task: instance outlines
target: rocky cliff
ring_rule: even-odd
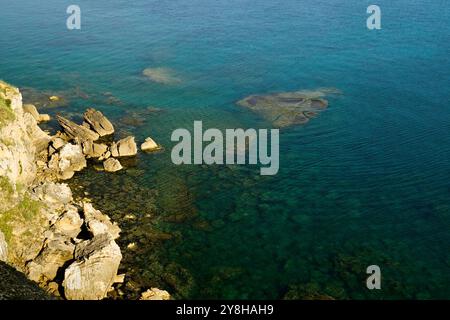
[[[57,179],[70,177],[76,171],[85,166],[84,157],[80,157],[80,146],[51,136],[40,129],[34,116],[23,110],[22,98],[18,89],[0,80],[0,260],[4,261],[53,294],[68,299],[104,299],[115,281],[119,281],[121,277],[117,277],[118,268],[122,257],[120,249],[115,241],[120,231],[119,227],[110,221],[109,217],[94,208],[88,201],[78,202],[74,201],[71,190],[66,184],[59,183]],[[51,147],[59,144],[57,152]]]

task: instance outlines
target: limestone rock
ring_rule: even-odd
[[[106,151],[103,155],[98,158],[99,161],[102,161],[107,159],[111,157],[111,153],[108,149],[108,151]]]
[[[85,202],[83,204],[83,210],[85,222],[86,226],[88,230],[94,237],[102,234],[107,233],[111,235],[113,239],[117,239],[121,231],[119,227],[116,223],[112,223],[109,217],[93,207],[91,203]]]
[[[39,122],[40,118],[40,115],[36,108],[33,104],[24,104],[23,106],[23,110],[26,114],[27,113],[31,114],[36,121]]]
[[[170,300],[171,298],[170,294],[167,291],[158,289],[159,288],[152,288],[142,293],[141,296],[140,300]]]
[[[83,153],[89,158],[98,158],[100,157],[107,152],[108,148],[106,144],[100,143],[96,143],[90,140],[87,140],[82,142],[83,149]]]
[[[19,90],[19,89],[8,84],[0,80],[0,97],[4,99],[4,100],[8,100],[11,108],[18,117],[21,117],[23,113],[22,102],[22,95]]]
[[[67,204],[73,200],[72,196],[72,192],[69,186],[63,183],[46,182],[34,188],[34,194],[41,200],[49,204]]]
[[[105,171],[110,172],[116,172],[122,169],[124,169],[123,168],[121,164],[117,159],[113,158],[109,158],[103,162],[104,167]]]
[[[72,178],[76,171],[80,171],[87,166],[86,160],[83,154],[81,146],[68,143],[62,147],[59,153],[52,155],[51,159],[49,163],[49,168],[55,170],[59,179],[66,180]]]
[[[3,233],[0,230],[0,261],[4,261],[5,262],[7,261],[8,253],[8,246],[6,242],[6,240]]]
[[[75,238],[81,232],[81,228],[83,221],[79,216],[77,208],[73,206],[67,206],[67,210],[60,216],[53,226],[56,232],[61,233],[65,235],[70,238]]]
[[[37,153],[38,153],[47,148],[50,141],[51,137],[38,126],[37,122],[31,114],[25,113],[22,120],[25,130],[29,138],[34,145]]]
[[[59,123],[64,130],[65,134],[67,134],[70,139],[76,139],[80,141],[84,141],[89,140],[95,141],[99,139],[99,135],[95,132],[84,126],[79,125],[61,116],[56,117]]]
[[[40,113],[38,122],[47,122],[51,120],[51,118],[49,114],[41,114]]]
[[[93,130],[101,136],[105,136],[110,135],[114,132],[114,128],[112,124],[101,112],[91,108],[89,108],[84,114],[84,118],[87,123],[91,126],[92,130]]]
[[[34,281],[40,283],[46,283],[53,280],[56,276],[59,269],[64,266],[65,263],[73,258],[73,254],[76,246],[69,242],[65,236],[61,236],[54,239],[47,239],[43,249],[41,251],[37,257],[27,264],[27,268],[26,272],[29,278]]]
[[[131,136],[125,138],[113,143],[110,148],[112,157],[116,157],[133,156],[137,154],[137,148],[135,140],[135,138]]]
[[[106,297],[108,291],[114,282],[122,256],[118,246],[109,234],[104,233],[94,237],[92,240],[84,241],[78,244],[75,249],[75,261],[66,269],[63,284],[65,297],[70,300],[99,300]]]
[[[146,138],[144,143],[141,146],[141,150],[146,151],[154,151],[160,149],[160,145],[159,147],[157,144],[152,138],[148,137],[149,138]]]

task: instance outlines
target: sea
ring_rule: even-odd
[[[118,223],[123,232],[118,241],[123,253],[121,272],[127,275],[118,297],[132,298],[154,286],[168,291],[177,299],[448,299],[450,295],[450,4],[447,0],[377,0],[381,13],[381,30],[369,30],[367,8],[374,3],[364,0],[95,0],[24,0],[14,1],[0,0],[0,78],[22,89],[25,102],[36,103],[40,113],[59,114],[80,122],[83,111],[90,106],[102,111],[116,126],[115,140],[133,134],[139,144],[151,136],[164,150],[123,160],[125,169],[114,174],[98,171],[99,163],[92,163],[69,182],[78,198],[86,197]],[[306,124],[280,129],[279,173],[272,176],[260,176],[259,165],[176,165],[171,161],[172,131],[182,127],[192,132],[194,121],[201,121],[206,128],[272,128],[272,123],[260,115],[235,104],[249,95],[314,90],[331,87],[341,93],[327,97],[330,106]],[[69,5],[80,6],[81,29],[68,29]],[[379,266],[381,289],[367,288],[368,266]],[[61,105],[44,103],[50,94],[61,97]],[[54,119],[43,127],[53,133],[59,128]]]

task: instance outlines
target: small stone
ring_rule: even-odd
[[[51,96],[49,98],[50,101],[55,102],[60,100],[60,97],[59,97],[55,95]]]
[[[128,249],[133,250],[137,247],[136,243],[134,242],[130,243],[127,245],[127,247]]]
[[[152,288],[142,293],[141,296],[140,300],[170,300],[171,296],[170,295],[167,291],[158,289],[159,288]]]
[[[157,144],[152,138],[148,137],[149,138],[146,138],[144,143],[141,146],[141,150],[146,151],[154,151],[160,149],[160,145],[159,147]]]
[[[116,275],[114,279],[114,283],[123,283],[125,279],[125,276],[127,275],[123,274],[119,274],[121,275]]]
[[[41,114],[40,113],[38,122],[47,122],[51,120],[51,118],[49,114]]]

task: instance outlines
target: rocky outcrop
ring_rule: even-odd
[[[135,156],[137,153],[137,146],[135,140],[135,138],[131,136],[125,138],[113,143],[110,148],[112,156],[114,157],[118,157]]]
[[[119,248],[109,233],[103,233],[96,236],[91,240],[83,241],[76,246],[75,251],[75,262],[70,265],[65,271],[64,281],[63,284],[65,298],[73,300],[97,300],[105,298],[115,279],[122,256]]]
[[[112,124],[101,112],[91,108],[88,108],[84,114],[84,119],[90,126],[92,130],[99,134],[100,137],[110,135],[114,133],[114,128]]]
[[[154,151],[161,149],[161,148],[152,138],[148,137],[149,138],[146,138],[144,143],[141,144],[141,150],[149,152]]]
[[[105,172],[115,172],[119,171],[123,168],[121,164],[118,159],[113,158],[109,158],[103,162]]]
[[[30,104],[24,104],[23,107],[24,112],[31,114],[35,120],[39,123],[42,122],[46,122],[50,120],[50,116],[47,114],[40,114],[34,105]]]
[[[47,290],[58,296],[62,290],[66,299],[100,299],[105,297],[116,277],[121,258],[120,249],[114,241],[119,235],[120,229],[105,215],[88,204],[74,201],[70,188],[66,185],[52,180],[68,179],[87,165],[82,143],[87,140],[79,139],[79,134],[93,132],[95,136],[88,134],[90,138],[98,137],[98,134],[63,118],[58,119],[64,128],[64,133],[51,137],[41,130],[31,112],[23,113],[20,92],[16,89],[0,82],[0,99],[8,112],[12,113],[14,117],[4,118],[0,130],[0,208],[0,260],[5,260]],[[98,152],[98,145],[93,146],[89,144],[92,148],[86,148],[92,152]]]
[[[63,129],[65,133],[70,139],[80,141],[84,141],[88,140],[95,141],[99,139],[99,134],[93,131],[85,126],[79,125],[70,120],[67,119],[61,116],[57,116],[56,118]]]

